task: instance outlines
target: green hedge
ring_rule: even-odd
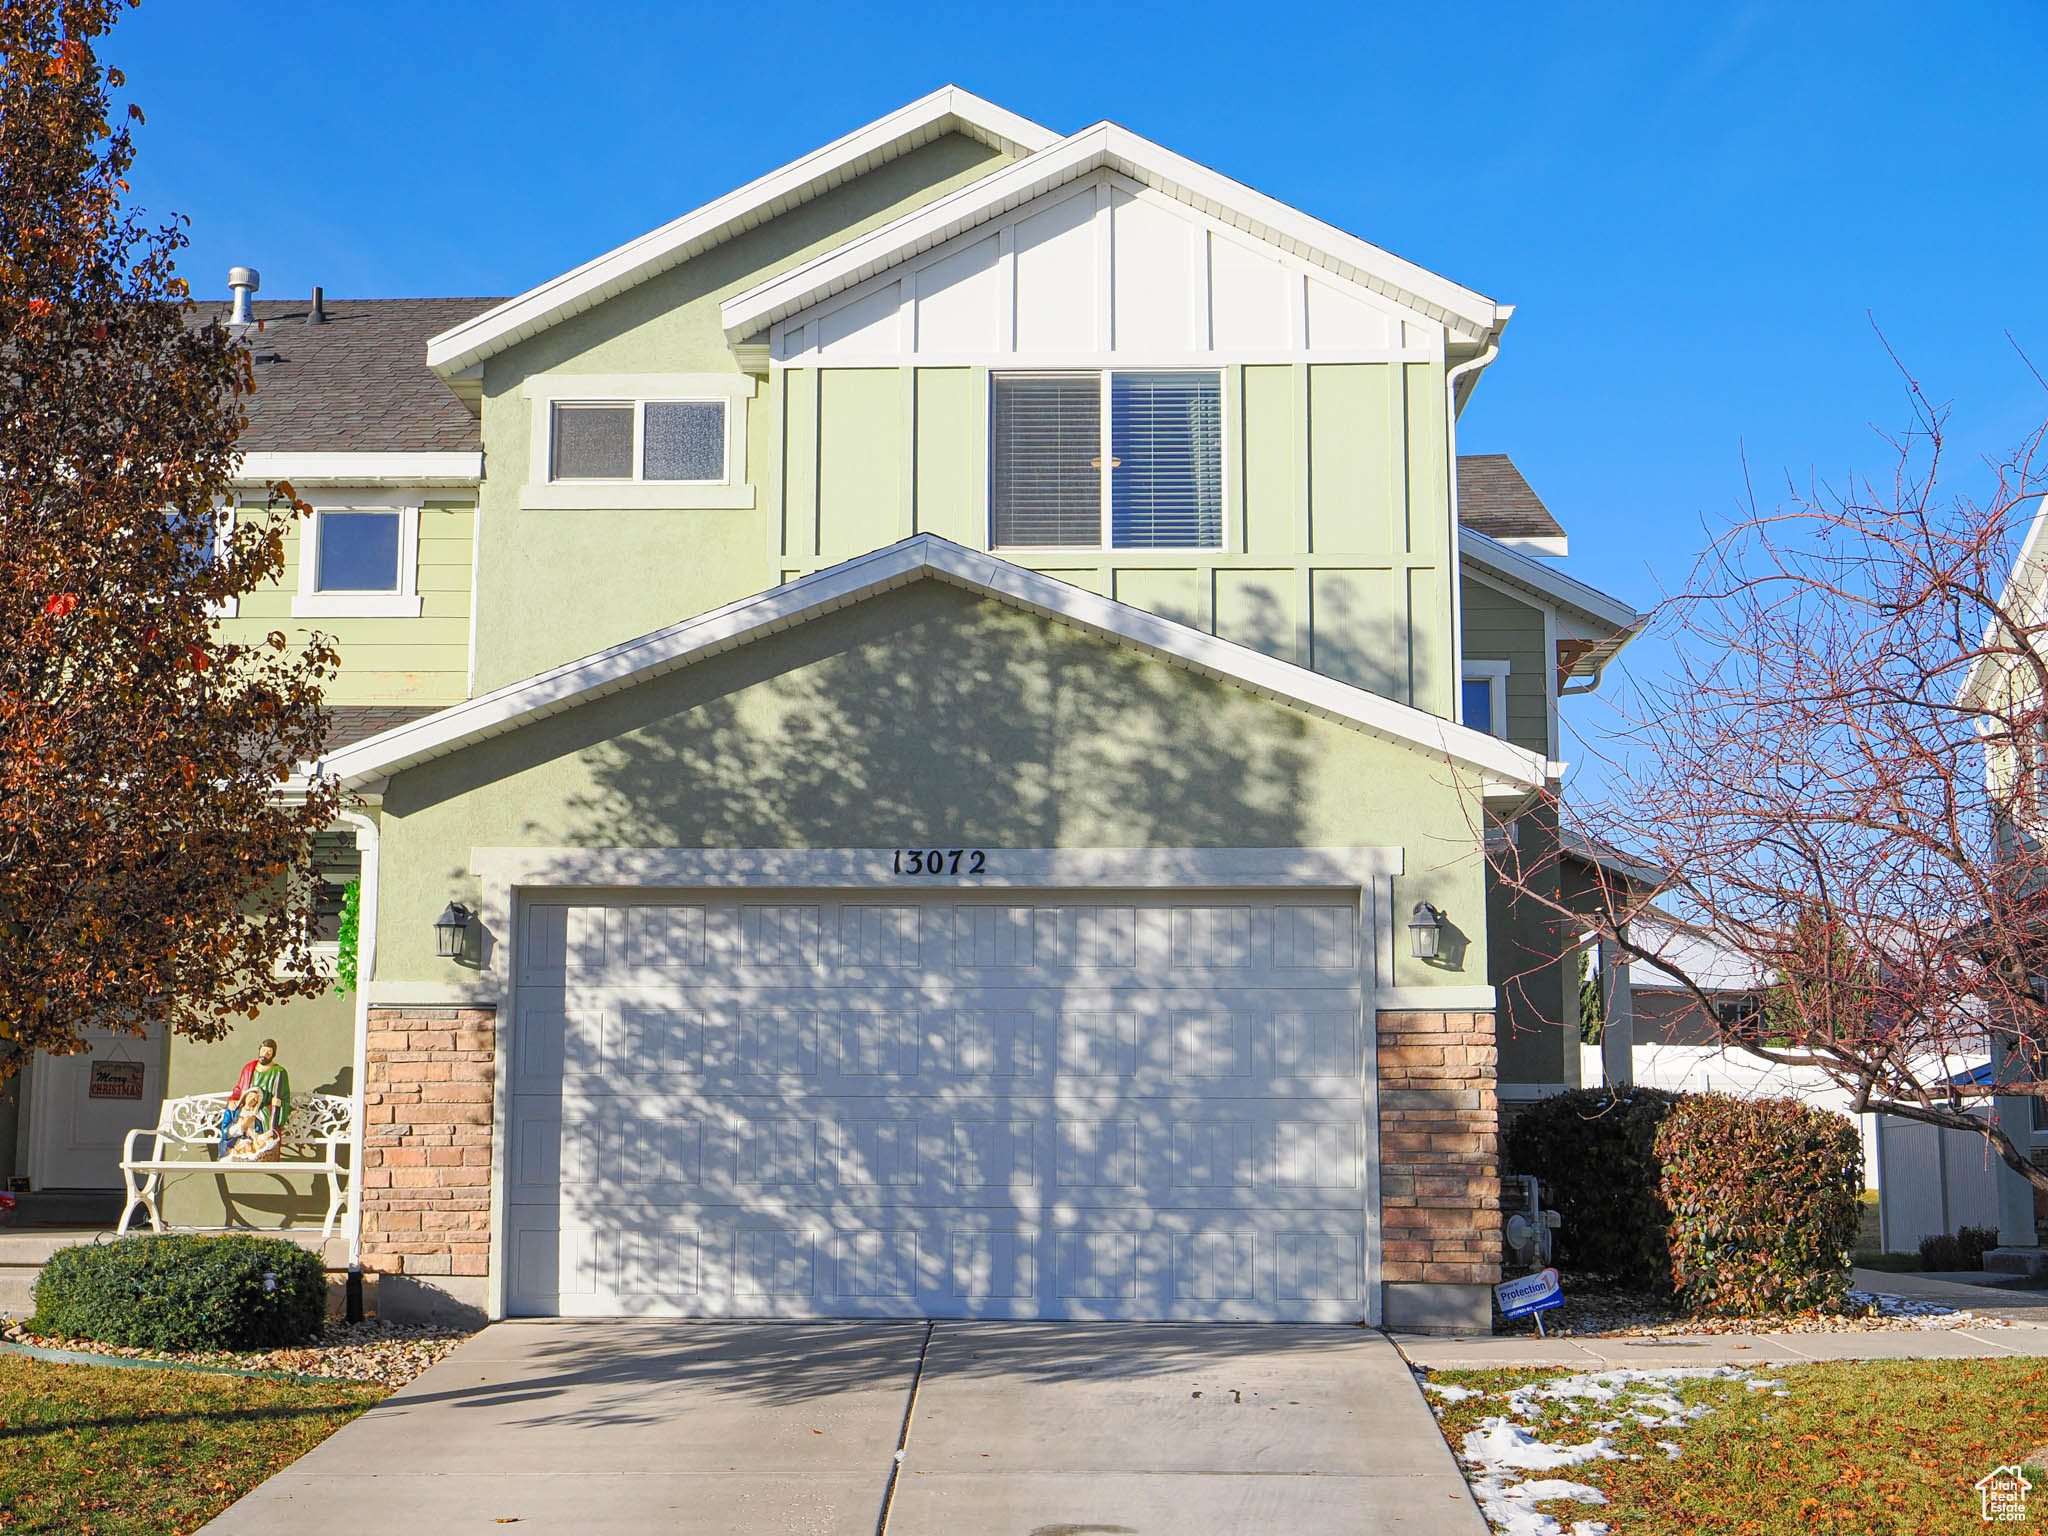
[[[325,1320],[326,1278],[321,1257],[287,1240],[249,1236],[139,1235],[58,1250],[43,1266],[35,1290],[36,1311],[28,1326],[33,1333],[150,1349],[255,1349],[307,1343],[320,1338]]]
[[[1543,1183],[1546,1203],[1560,1212],[1562,1224],[1553,1237],[1557,1267],[1577,1274],[1604,1277],[1624,1285],[1662,1291],[1670,1284],[1670,1255],[1665,1233],[1668,1214],[1660,1192],[1661,1170],[1655,1149],[1658,1130],[1679,1100],[1676,1094],[1648,1087],[1573,1090],[1533,1103],[1511,1122],[1504,1136],[1504,1171],[1537,1176]]]
[[[1850,1250],[1858,1233],[1864,1170],[1860,1136],[1845,1117],[1785,1099],[1742,1099],[1722,1094],[1686,1095],[1665,1120],[1656,1136],[1655,1153],[1662,1164],[1661,1193],[1668,1210],[1672,1281],[1684,1305],[1694,1311],[1738,1317],[1840,1304],[1851,1280]]]

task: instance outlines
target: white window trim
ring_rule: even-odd
[[[756,491],[747,478],[747,402],[756,396],[757,379],[747,374],[541,375],[527,380],[523,388],[530,407],[529,473],[520,494],[520,507],[537,510],[748,510],[756,505]],[[644,449],[644,409],[649,403],[722,402],[726,409],[725,476],[717,481],[651,481],[641,478]],[[587,404],[629,405],[633,410],[634,475],[629,479],[553,479],[552,474],[553,406]]]
[[[423,611],[417,584],[420,499],[417,492],[354,492],[331,499],[310,500],[314,510],[301,529],[299,545],[299,590],[292,602],[292,618],[417,618]],[[318,590],[319,518],[329,513],[396,511],[400,515],[398,587],[396,591],[322,591]]]
[[[1217,376],[1220,408],[1227,383],[1225,367],[1201,359],[1191,363],[1107,364],[1097,367],[994,367],[985,371],[985,514],[987,547],[991,552],[1018,553],[1031,557],[1113,553],[1131,554],[1220,553],[1231,548],[1227,489],[1233,469],[1229,431],[1221,431],[1218,491],[1225,498],[1224,527],[1216,545],[1115,545],[1110,541],[1113,487],[1111,378],[1116,374],[1201,373]],[[1100,475],[1097,543],[1090,545],[1007,545],[996,540],[994,497],[994,392],[998,379],[1092,375],[1098,375]]]
[[[1511,672],[1510,662],[1503,660],[1478,660],[1467,658],[1462,665],[1461,681],[1487,681],[1491,684],[1489,698],[1491,718],[1489,733],[1505,741],[1507,734],[1506,682]],[[1463,719],[1463,695],[1461,686],[1459,698],[1459,724],[1471,724]]]

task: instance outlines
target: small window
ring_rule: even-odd
[[[1221,548],[1223,539],[1221,379],[1215,371],[1081,373],[995,376],[991,394],[991,537],[995,547]]]
[[[556,480],[632,480],[634,456],[634,407],[628,403],[565,403],[554,406],[551,475]]]
[[[644,461],[642,478],[649,481],[718,482],[725,480],[726,420],[727,402],[720,400],[701,401],[650,401],[644,405]]]
[[[320,593],[398,593],[401,589],[400,537],[403,519],[399,511],[320,512],[317,516],[317,561],[314,590]]]
[[[1119,548],[1219,548],[1222,543],[1221,409],[1219,376],[1212,372],[1118,374],[1111,375],[1112,504],[1112,546]]]
[[[994,541],[999,546],[1026,547],[1095,546],[1101,542],[1101,384],[1096,374],[995,378],[994,383],[993,475]]]
[[[1475,730],[1492,732],[1494,680],[1490,678],[1468,678],[1463,681],[1463,722]]]

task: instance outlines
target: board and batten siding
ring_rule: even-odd
[[[1510,667],[1506,689],[1507,739],[1537,752],[1550,753],[1544,612],[1480,580],[1465,581],[1462,596],[1463,655],[1468,661],[1506,661]]]
[[[284,570],[278,580],[240,598],[235,614],[218,621],[223,640],[255,644],[276,629],[300,640],[317,631],[333,638],[340,652],[340,673],[324,690],[331,704],[414,704],[440,706],[463,701],[468,692],[471,594],[475,505],[443,493],[425,492],[420,512],[417,580],[422,609],[419,617],[292,617],[293,600],[300,588],[304,522],[294,522],[285,533]],[[346,492],[318,496],[316,504],[345,505]]]
[[[1451,559],[1443,366],[1435,362],[1223,364],[1226,516],[1223,546],[1215,549],[1002,549],[1005,559],[1439,714],[1448,714]],[[770,403],[783,438],[770,493],[777,564],[785,581],[923,531],[988,550],[988,366],[784,368],[770,377]]]

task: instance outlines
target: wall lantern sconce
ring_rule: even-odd
[[[1441,935],[1447,921],[1444,912],[1427,902],[1417,902],[1407,925],[1411,939],[1411,952],[1416,959],[1428,961],[1437,959],[1440,953]]]
[[[445,959],[459,958],[465,953],[469,925],[473,915],[465,905],[451,901],[434,924],[437,957]]]

